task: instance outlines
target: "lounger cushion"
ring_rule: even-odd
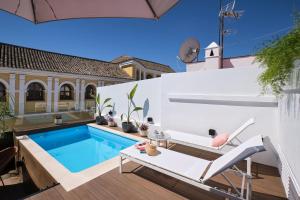
[[[171,137],[171,141],[175,142],[176,143],[194,147],[199,146],[214,148],[216,149],[216,147],[213,147],[211,146],[212,142],[213,139],[209,137],[206,137],[193,134],[189,134],[182,132],[171,130],[167,130],[163,132],[167,133]]]
[[[157,149],[160,153],[155,156],[149,156],[144,153],[140,153],[134,146],[121,150],[120,154],[124,156],[130,157],[138,160],[142,162],[150,164],[162,169],[166,170],[196,181],[199,181],[210,162],[210,161],[191,156],[181,153],[159,147]]]
[[[236,130],[230,134],[227,140],[224,144],[217,147],[213,147],[212,144],[212,138],[193,134],[189,133],[172,130],[167,130],[163,132],[167,133],[171,136],[171,140],[172,142],[197,148],[211,150],[218,150],[223,148],[227,143],[231,141],[245,130],[246,128],[255,123],[255,121],[252,117]]]
[[[225,134],[220,134],[215,137],[212,141],[211,145],[214,147],[219,147],[226,143],[229,137],[229,134],[223,133]]]

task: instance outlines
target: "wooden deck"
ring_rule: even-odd
[[[121,174],[120,175],[117,168],[78,187],[68,192],[63,189],[61,185],[58,185],[29,197],[26,199],[33,200],[46,200],[50,199],[61,200],[65,199],[70,200],[89,199],[93,200],[122,199],[170,199],[174,200],[179,199],[201,199],[206,200],[225,199],[223,198],[212,194],[178,180],[157,172],[145,167],[142,167],[132,162],[130,162],[123,166],[125,173]],[[253,169],[258,171],[258,176],[255,176],[253,180],[253,199],[262,199],[267,200],[286,199],[285,193],[281,181],[279,174],[276,168],[262,165],[254,164]],[[180,145],[175,145],[172,149],[180,152],[207,159],[215,159],[218,155]],[[221,176],[216,176],[208,184],[226,189],[230,189]],[[242,181],[238,178],[234,178],[232,174],[226,173],[238,184]],[[244,163],[239,164],[243,167]]]

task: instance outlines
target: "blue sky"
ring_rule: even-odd
[[[128,55],[158,62],[170,65],[175,71],[184,71],[186,66],[176,59],[181,44],[189,37],[195,37],[200,41],[202,49],[204,48],[213,41],[218,41],[218,9],[219,5],[218,0],[181,0],[179,4],[170,11],[159,20],[129,19],[98,19],[66,20],[35,25],[23,19],[4,12],[0,11],[0,22],[1,26],[0,37],[0,42],[8,43],[67,54],[109,61],[121,55]],[[293,18],[292,14],[294,9],[300,10],[300,0],[237,0],[236,9],[245,11],[241,19],[237,21],[231,20],[226,22],[227,27],[234,30],[234,33],[225,39],[225,57],[253,54],[257,51],[263,42],[278,35],[285,34],[290,30],[293,23]],[[199,59],[203,59],[204,52],[201,48]]]

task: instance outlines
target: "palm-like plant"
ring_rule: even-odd
[[[125,119],[125,121],[121,124],[123,125],[123,129],[125,132],[129,132],[133,131],[132,129],[131,116],[133,113],[143,109],[144,108],[136,106],[133,102],[133,99],[135,95],[138,85],[136,84],[131,90],[129,94],[127,92],[128,106],[127,113],[123,113],[121,116],[121,120]],[[126,128],[124,127],[126,126],[130,126],[129,130]]]
[[[102,125],[107,125],[107,121],[102,115],[103,112],[105,108],[108,108],[113,106],[108,103],[111,101],[111,98],[108,98],[104,99],[103,104],[101,101],[100,94],[98,93],[96,98],[96,102],[98,111],[98,117],[96,117],[96,120],[97,124]]]
[[[106,98],[101,105],[101,101],[100,94],[98,93],[96,98],[96,102],[98,110],[98,115],[101,116],[102,116],[102,113],[105,108],[113,107],[112,106],[111,104],[107,104],[111,101],[111,98]]]

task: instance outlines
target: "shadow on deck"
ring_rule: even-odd
[[[142,167],[132,162],[130,162],[124,165],[124,169],[125,173],[119,174],[117,168],[78,187],[68,192],[66,192],[60,184],[49,189],[31,196],[27,198],[33,200],[56,199],[56,200],[65,199],[75,200],[84,199],[153,199],[201,199],[205,200],[216,199],[225,199],[178,180],[145,167]],[[274,200],[278,199],[287,199],[283,188],[278,170],[275,168],[259,164],[253,164],[253,171],[259,173],[253,178],[253,199],[270,199]],[[215,159],[218,155],[204,151],[187,147],[180,145],[174,145],[173,150],[208,159]],[[226,183],[221,176],[215,176],[208,184],[213,186],[217,186],[227,190],[231,188]],[[227,174],[238,186],[241,180],[240,178],[233,177],[233,175],[228,172]],[[240,167],[243,168],[244,163],[240,163]]]
[[[23,165],[22,168],[22,177],[19,175],[12,176],[4,179],[5,186],[1,185],[0,188],[0,199],[3,200],[7,200],[22,199],[34,193],[39,192],[38,188],[35,186],[28,173],[25,167]]]

